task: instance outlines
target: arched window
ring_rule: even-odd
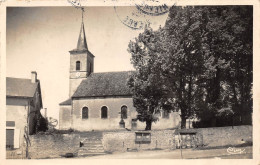
[[[169,118],[169,112],[165,110],[162,112],[162,118],[170,119]]]
[[[76,64],[76,70],[80,70],[80,61],[77,61]]]
[[[121,109],[121,118],[123,119],[127,119],[127,106],[122,106]]]
[[[88,107],[83,107],[82,110],[82,119],[88,119]]]
[[[108,115],[107,116],[108,112],[107,114],[108,108],[105,106],[104,105],[101,109],[101,117],[102,119],[106,119]]]

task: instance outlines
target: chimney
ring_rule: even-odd
[[[37,81],[37,72],[36,71],[32,71],[31,74],[31,82],[34,83]]]
[[[47,108],[43,108],[45,109],[45,112],[44,117],[47,118]]]

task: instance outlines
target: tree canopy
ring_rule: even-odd
[[[147,125],[146,129],[151,129],[151,123],[157,120],[156,114],[163,110],[170,111],[181,111],[181,127],[185,129],[186,119],[196,117],[205,121],[212,121],[220,116],[239,116],[242,125],[243,123],[241,117],[251,115],[252,109],[252,19],[252,7],[248,6],[193,6],[181,7],[173,6],[170,10],[165,26],[154,32],[151,28],[146,28],[134,41],[130,41],[128,51],[132,54],[131,61],[136,70],[135,74],[129,79],[129,85],[133,92],[134,105],[138,113],[138,120],[145,121]]]

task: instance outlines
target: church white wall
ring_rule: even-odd
[[[70,89],[69,93],[69,97],[71,97],[75,92],[82,81],[83,80],[87,78],[80,78],[78,79],[70,79],[69,82],[69,88],[70,86],[69,90]],[[84,72],[80,72],[80,74],[87,74]],[[76,72],[75,73],[76,75]]]
[[[87,69],[87,54],[85,53],[80,53],[76,54],[70,55],[70,72],[72,72],[76,71],[76,61],[80,61],[81,64],[80,71],[85,71],[86,73]]]
[[[128,113],[127,111],[128,118],[124,119],[125,123],[125,128],[131,129],[131,123],[132,119],[136,118],[137,112],[133,106],[133,102],[131,97],[127,98],[113,97],[115,98],[99,98],[81,99],[73,100],[73,105],[72,128],[76,130],[82,131],[101,130],[111,130],[120,129],[119,124],[120,120],[121,120],[119,112],[121,111],[121,107],[125,104],[128,108]],[[152,124],[152,129],[161,129],[174,128],[178,127],[180,122],[180,118],[178,113],[171,112],[168,119],[160,118],[158,122]],[[107,106],[108,110],[108,119],[101,119],[101,106]],[[82,108],[86,106],[89,110],[89,119],[82,119]],[[137,121],[137,130],[145,130],[145,123]]]
[[[59,129],[64,130],[70,129],[71,127],[71,105],[60,105],[59,120]]]
[[[166,129],[175,128],[179,128],[180,126],[181,119],[179,113],[177,112],[172,112],[169,114],[169,118],[165,119],[167,118],[162,118],[160,114],[159,116],[159,120],[157,122],[153,122],[152,125],[152,130]],[[144,122],[137,121],[137,130],[144,130],[146,126],[146,123]]]
[[[70,86],[69,97],[71,97],[75,92],[77,88],[80,84],[82,80],[86,79],[90,70],[89,65],[91,65],[92,71],[93,73],[93,67],[94,67],[93,63],[94,61],[93,57],[91,57],[86,53],[78,53],[76,54],[71,54],[70,57]],[[80,69],[78,72],[76,69],[76,62],[79,61],[80,61]]]
[[[121,111],[121,107],[125,104],[128,108],[128,113],[127,111],[128,118],[124,119],[126,128],[131,128],[131,119],[136,117],[135,110],[133,106],[132,98],[90,98],[92,99],[87,99],[73,100],[73,116],[72,127],[76,130],[84,131],[95,130],[106,130],[119,129],[120,116],[122,116],[118,113]],[[108,118],[106,119],[101,119],[101,107],[103,106],[107,106],[108,110]],[[89,118],[87,119],[82,119],[82,108],[86,106],[89,110]]]
[[[180,125],[181,120],[180,116],[178,112],[172,112],[170,113],[169,114],[169,118],[162,118],[160,115],[159,119],[160,120],[154,123],[152,123],[152,130],[157,129],[163,129],[174,128],[178,128]],[[141,123],[144,124],[146,123],[139,122],[138,124],[141,125]],[[145,128],[145,126],[142,127]]]

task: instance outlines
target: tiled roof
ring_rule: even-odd
[[[111,72],[97,73],[93,73],[85,80],[83,80],[72,97],[94,97],[105,96],[103,97],[110,96],[131,96],[131,92],[127,84],[129,76],[134,72],[132,71],[122,71],[120,72]]]
[[[35,82],[37,83],[33,83],[32,84],[31,79],[14,78],[8,77],[6,79],[6,96],[13,97],[33,97],[36,91],[39,81]]]
[[[68,99],[60,103],[59,105],[72,105],[72,101],[71,98]]]

